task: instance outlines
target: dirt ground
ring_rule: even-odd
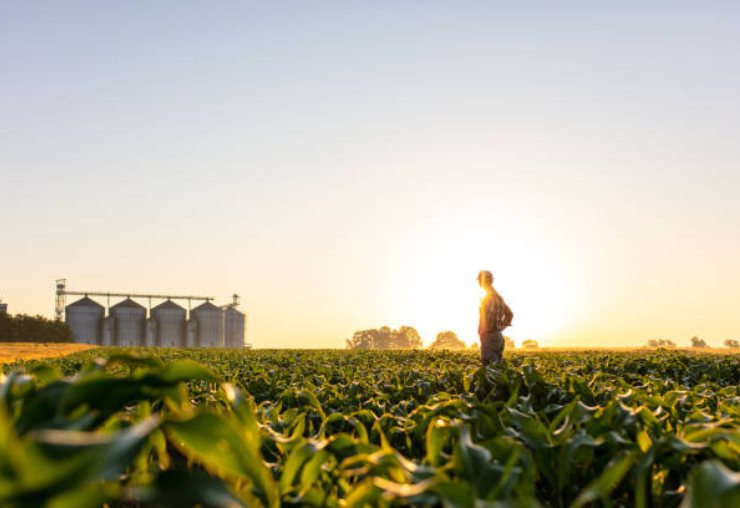
[[[0,364],[7,363],[20,359],[27,360],[31,360],[54,357],[63,356],[96,347],[91,345],[68,343],[12,343],[0,342]]]

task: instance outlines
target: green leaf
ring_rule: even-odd
[[[168,422],[163,426],[172,443],[186,456],[202,464],[206,469],[219,476],[225,475],[250,480],[254,483],[258,495],[266,506],[274,507],[279,505],[278,487],[258,451],[251,447],[243,440],[234,424],[223,416],[210,413],[200,413],[190,420]]]
[[[680,508],[723,508],[740,506],[740,473],[731,471],[720,462],[716,460],[710,460],[702,463],[692,471],[686,495]]]
[[[206,367],[194,361],[182,360],[181,361],[171,362],[159,370],[146,371],[138,378],[143,385],[154,387],[169,387],[181,382],[199,380],[214,383],[219,382],[219,377]]]
[[[134,489],[131,496],[134,501],[149,503],[165,508],[179,508],[188,506],[205,505],[212,508],[239,508],[248,506],[227,488],[222,480],[194,471],[170,470],[158,474],[152,483]]]
[[[599,499],[606,500],[611,493],[617,487],[624,477],[629,471],[635,460],[635,454],[631,452],[610,462],[600,476],[589,484],[581,493],[570,508],[580,508]]]

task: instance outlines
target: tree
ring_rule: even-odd
[[[48,319],[42,316],[30,316],[23,314],[12,316],[0,314],[0,342],[75,342],[71,330],[67,324],[63,322]]]
[[[419,333],[415,328],[408,326],[401,326],[398,331],[393,332],[392,349],[419,349],[423,348],[423,342]]]
[[[474,342],[474,343],[470,345],[469,349],[474,350],[480,350],[480,345],[478,342]]]
[[[377,336],[378,330],[364,330],[355,332],[352,339],[346,339],[346,345],[347,349],[362,350],[367,350],[374,349],[376,336]]]
[[[423,343],[419,334],[415,328],[407,326],[401,326],[397,331],[385,326],[378,329],[373,329],[358,331],[354,333],[352,339],[345,340],[347,349],[354,349],[358,350],[369,349],[381,350],[398,349],[417,349],[423,347]]]
[[[648,347],[657,348],[664,348],[668,349],[675,348],[676,344],[672,341],[665,339],[650,339],[647,344]]]
[[[705,341],[695,336],[690,339],[692,348],[707,348],[709,347]]]
[[[522,342],[522,348],[527,349],[537,349],[538,347],[538,342],[535,340],[533,340],[529,339],[531,340],[526,340]]]
[[[740,344],[738,340],[732,339],[726,339],[724,342],[725,347],[730,348],[740,348]]]
[[[505,349],[510,349],[508,350],[515,349],[516,345],[514,341],[510,337],[506,336],[504,336],[505,344]]]
[[[459,339],[456,333],[452,331],[445,331],[437,334],[435,341],[429,346],[429,349],[465,349],[466,347],[465,343]]]

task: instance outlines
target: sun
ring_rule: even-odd
[[[475,279],[479,270],[488,269],[494,273],[494,286],[514,312],[513,326],[503,332],[518,344],[527,339],[534,339],[544,346],[557,333],[562,333],[574,316],[577,300],[567,277],[567,272],[540,252],[511,252],[504,256],[500,254],[496,262],[474,259],[464,251],[450,249],[417,261],[411,269],[406,269],[398,281],[394,302],[399,320],[417,328],[426,344],[431,343],[439,332],[451,330],[469,345],[478,341],[477,330],[480,302],[485,293]]]

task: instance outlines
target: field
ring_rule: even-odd
[[[735,355],[656,351],[624,352],[539,352],[507,354],[505,365],[481,370],[473,353],[413,351],[313,351],[123,350],[100,348],[63,358],[3,365],[0,413],[0,506],[119,506],[327,506],[581,507],[585,506],[740,507],[740,438],[740,366]]]
[[[6,342],[0,342],[0,364],[12,362],[18,360],[32,360],[63,356],[96,347],[88,345],[69,343],[40,343]]]

